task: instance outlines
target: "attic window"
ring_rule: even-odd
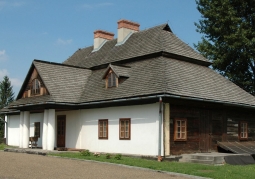
[[[117,85],[117,79],[116,75],[112,72],[110,72],[107,77],[107,86],[110,87],[116,87]]]
[[[41,85],[39,80],[38,79],[34,79],[32,82],[32,85],[31,94],[34,95],[40,94],[40,87]]]

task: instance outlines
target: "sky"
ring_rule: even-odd
[[[6,74],[10,79],[16,97],[34,59],[43,60],[53,62],[61,63],[71,56],[76,50],[93,45],[93,32],[99,29],[108,31],[114,33],[116,39],[117,31],[117,21],[121,19],[125,19],[136,22],[140,24],[140,31],[164,23],[168,23],[174,34],[192,47],[201,40],[202,35],[197,32],[194,23],[201,19],[201,14],[197,11],[195,0],[134,0],[130,1],[122,0],[63,0],[59,1],[51,0],[0,0],[0,82]]]

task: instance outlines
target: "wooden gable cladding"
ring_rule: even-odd
[[[29,80],[23,93],[22,98],[24,98],[36,96],[40,96],[47,95],[49,94],[40,76],[35,68],[34,68],[32,72]],[[33,94],[32,90],[33,86],[33,82],[34,80],[38,80],[40,85],[39,86],[38,93],[34,94]]]

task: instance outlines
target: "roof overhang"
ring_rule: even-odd
[[[154,103],[159,101],[159,98],[162,98],[164,102],[176,104],[180,101],[180,104],[184,104],[188,101],[192,103],[203,104],[204,107],[207,103],[210,106],[222,108],[222,107],[229,108],[233,107],[234,108],[239,108],[244,109],[255,110],[255,106],[253,105],[244,104],[224,101],[215,100],[207,99],[203,99],[185,96],[180,96],[172,94],[155,94],[153,95],[140,96],[125,98],[113,99],[109,100],[95,101],[80,103],[70,103],[56,102],[50,101],[41,103],[31,104],[33,103],[27,104],[22,104],[8,107],[9,111],[3,111],[0,113],[4,114],[13,113],[19,111],[24,111],[26,110],[31,111],[35,111],[47,109],[66,110],[74,110],[92,108],[99,108],[117,106],[133,105],[142,104]]]

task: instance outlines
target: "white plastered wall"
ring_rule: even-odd
[[[91,109],[77,110],[73,111],[57,112],[56,115],[66,115],[66,147],[69,148],[88,149],[91,151],[98,152],[119,153],[126,154],[149,155],[157,156],[158,150],[158,130],[159,106],[158,102],[153,104],[128,106]],[[119,118],[131,118],[131,140],[119,140]],[[108,119],[108,132],[109,132],[107,140],[102,139],[98,139],[98,119]]]
[[[19,146],[19,142],[20,138],[19,137],[20,133],[18,132],[20,132],[19,128],[20,122],[20,116],[18,115],[11,115],[9,116],[8,117],[8,125],[7,123],[8,129],[8,135],[7,133],[8,140],[7,138],[8,142],[8,145],[17,146]]]
[[[19,146],[19,141],[20,131],[19,127],[20,121],[20,115],[9,115],[8,118],[8,136],[7,134],[8,140],[8,145],[17,146]],[[30,114],[30,135],[31,137],[34,136],[34,122],[40,122],[40,138],[38,138],[38,143],[37,141],[38,147],[41,147],[42,145],[42,133],[43,117],[43,113],[36,113],[34,114]]]
[[[43,113],[33,113],[35,114],[30,114],[30,137],[33,137],[34,135],[34,123],[36,122],[40,122],[40,137],[38,139],[37,145],[38,147],[42,147],[42,139],[43,123]]]

